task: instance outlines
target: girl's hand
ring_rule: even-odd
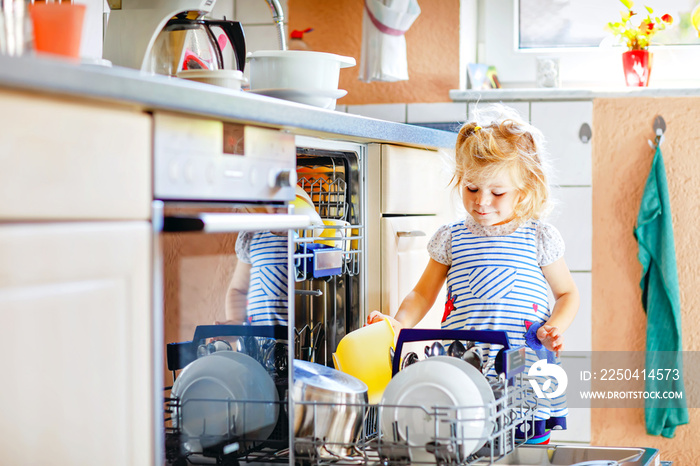
[[[392,317],[375,310],[370,313],[368,317],[365,325],[369,325],[381,322],[386,318],[391,324],[397,337],[400,331],[404,327],[401,323]]]
[[[537,337],[541,342],[545,348],[553,352],[558,356],[563,347],[563,337],[559,332],[558,328],[545,324],[540,327],[537,331]]]

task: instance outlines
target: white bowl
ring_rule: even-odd
[[[287,90],[291,89],[305,91],[338,91],[340,68],[355,66],[356,62],[353,57],[347,57],[329,53],[309,51],[291,50],[264,50],[250,53],[246,58],[249,63],[250,83],[250,90]]]
[[[247,82],[240,70],[201,70],[182,70],[177,73],[177,77],[180,78],[219,86],[235,90],[240,90],[242,83]]]

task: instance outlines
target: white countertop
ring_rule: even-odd
[[[452,100],[456,102],[516,101],[575,100],[592,100],[596,98],[660,97],[679,97],[700,96],[700,81],[697,87],[673,88],[637,87],[593,88],[589,89],[579,88],[510,88],[483,90],[450,90],[449,95]]]
[[[58,59],[26,57],[11,57],[0,54],[0,89],[26,91],[65,97],[123,103],[147,111],[163,110],[289,130],[295,134],[358,142],[390,143],[417,147],[434,148],[455,147],[456,133],[418,126],[381,120],[352,114],[324,109],[273,98],[165,76],[145,74],[129,68],[78,64]]]

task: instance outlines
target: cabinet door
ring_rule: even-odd
[[[551,214],[546,220],[554,225],[562,235],[565,243],[565,259],[570,269],[574,271],[591,271],[592,265],[592,187],[565,187],[563,188],[553,188],[552,194],[556,202],[555,207]]]
[[[449,210],[449,186],[451,175],[449,171],[449,165],[447,152],[439,152],[413,148],[383,145],[381,157],[381,214],[438,214]]]
[[[151,170],[152,160],[151,116],[132,108],[113,105],[79,103],[39,96],[0,91],[0,199],[8,200],[0,203],[0,219],[23,220],[36,220],[149,219],[152,196]]]
[[[580,134],[584,125],[592,126],[592,102],[531,102],[531,123],[543,133],[554,170],[553,182],[558,185],[565,186],[590,186],[592,177],[591,150],[590,138],[581,138]]]
[[[154,380],[152,354],[153,336],[151,304],[151,228],[148,222],[105,222],[95,223],[16,225],[0,226],[0,321],[4,330],[0,339],[0,363],[3,385],[0,401],[0,448],[3,464],[142,465],[154,463]]]

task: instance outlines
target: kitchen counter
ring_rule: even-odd
[[[454,147],[456,133],[400,123],[391,122],[308,106],[272,98],[159,75],[147,75],[132,69],[121,67],[107,67],[98,65],[76,64],[57,59],[0,56],[0,88],[51,94],[61,96],[132,104],[145,111],[164,110],[204,116],[224,120],[288,129],[296,134],[358,142],[380,142],[429,148]]]
[[[563,101],[592,100],[596,98],[654,97],[675,97],[700,96],[700,87],[691,88],[621,87],[584,89],[572,88],[511,88],[484,90],[449,90],[449,97],[456,102],[485,102],[514,101]]]

